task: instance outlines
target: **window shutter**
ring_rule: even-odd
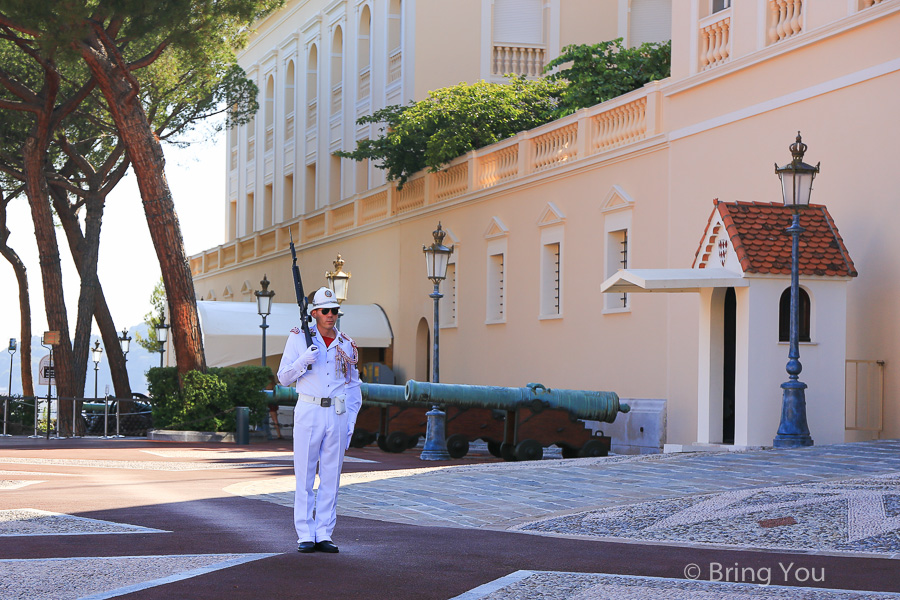
[[[672,17],[672,0],[632,0],[630,14],[629,37],[629,45],[635,47],[648,42],[661,42],[671,39]]]
[[[543,0],[495,0],[493,16],[493,43],[522,44],[543,44],[542,9]]]

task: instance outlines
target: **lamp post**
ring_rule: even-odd
[[[258,313],[262,318],[262,323],[260,326],[262,330],[262,357],[261,366],[266,367],[266,330],[268,327],[266,320],[271,311],[272,299],[276,292],[268,290],[269,282],[265,273],[264,278],[260,282],[262,287],[262,291],[254,291],[256,297],[258,306]]]
[[[429,295],[433,300],[434,306],[433,323],[434,331],[433,338],[432,383],[439,383],[439,301],[442,296],[439,291],[440,282],[445,279],[450,256],[454,248],[442,245],[445,235],[439,222],[437,229],[433,233],[434,243],[430,246],[423,246],[423,251],[426,257],[427,275],[434,285],[433,293]],[[447,449],[445,435],[445,413],[435,404],[427,414],[426,442],[420,457],[423,460],[448,460],[450,456]]]
[[[2,437],[7,437],[11,435],[7,433],[8,414],[9,408],[9,403],[12,393],[12,389],[13,359],[17,346],[16,338],[10,338],[8,349],[10,356],[10,362],[9,385],[7,392],[7,397],[4,403],[3,426],[3,430]]]
[[[163,313],[160,317],[160,321],[156,326],[157,340],[159,344],[160,362],[160,368],[164,367],[164,359],[165,347],[167,340],[167,336],[170,325],[165,323],[165,316]]]
[[[95,365],[95,387],[94,400],[96,401],[98,397],[98,377],[99,363],[101,362],[103,350],[100,344],[100,339],[96,340],[94,348],[91,350],[92,356],[92,360]]]
[[[132,338],[128,334],[127,329],[123,328],[121,334],[118,338],[120,345],[121,351],[123,352],[126,370],[126,379],[128,379],[127,364],[127,354],[129,351],[129,345]]]
[[[798,379],[802,368],[799,358],[799,237],[804,230],[800,225],[799,219],[800,213],[809,203],[813,181],[819,170],[819,163],[814,167],[802,161],[807,147],[798,131],[795,143],[789,146],[792,156],[792,161],[781,168],[776,164],[776,173],[781,181],[784,204],[792,210],[792,224],[786,231],[792,235],[789,352],[789,361],[785,367],[790,379],[781,385],[783,392],[781,420],[773,445],[780,448],[804,447],[813,445],[807,422],[805,392],[807,385]]]

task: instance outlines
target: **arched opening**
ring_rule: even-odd
[[[268,152],[272,151],[274,146],[274,113],[275,103],[274,80],[274,76],[269,76],[266,83],[265,100],[265,151]]]
[[[295,109],[295,72],[294,61],[292,60],[287,63],[284,94],[285,126],[285,144],[293,143],[294,131]]]
[[[810,316],[811,310],[811,304],[809,295],[803,288],[799,288],[799,342],[811,342],[811,320]],[[791,291],[789,286],[783,292],[780,298],[779,307],[779,342],[790,342]]]
[[[361,99],[367,98],[370,94],[371,70],[370,60],[371,54],[370,39],[371,35],[371,14],[368,6],[364,6],[361,13],[359,27],[357,47],[358,51],[357,62],[359,71],[358,96]]]
[[[430,381],[431,338],[430,328],[427,321],[423,316],[418,323],[416,335],[416,346],[415,375],[414,379],[417,381]]]
[[[317,48],[314,43],[310,48],[309,53],[307,67],[306,100],[307,102],[307,129],[314,129],[317,122],[317,97],[318,91],[317,86],[318,80],[317,63],[318,65]]]
[[[331,114],[334,115],[341,113],[342,103],[342,87],[343,65],[343,39],[342,30],[339,25],[335,30],[332,42],[330,82],[332,87],[331,108]]]

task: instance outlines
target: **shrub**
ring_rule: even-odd
[[[245,406],[250,409],[250,424],[255,425],[261,424],[267,416],[266,396],[261,392],[271,383],[272,373],[268,367],[245,366],[234,368],[210,368],[207,373],[192,370],[184,376],[179,387],[177,368],[151,368],[147,374],[155,427],[159,429],[180,429],[202,431],[234,431],[236,426],[234,407]]]

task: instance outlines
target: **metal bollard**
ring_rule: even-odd
[[[236,429],[234,438],[236,445],[249,445],[249,407],[236,407]]]

